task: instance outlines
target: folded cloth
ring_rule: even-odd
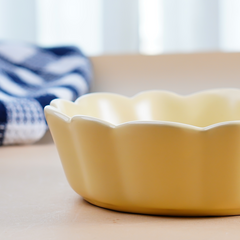
[[[44,134],[47,129],[47,126],[44,115],[43,108],[50,103],[50,101],[56,98],[63,98],[69,100],[74,100],[81,95],[87,93],[89,89],[91,78],[91,64],[88,58],[76,47],[65,47],[43,48],[33,45],[18,43],[0,43],[0,145],[15,144],[23,144],[32,143],[40,139]]]

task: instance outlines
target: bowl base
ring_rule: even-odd
[[[193,217],[214,216],[225,216],[240,215],[240,209],[168,209],[152,208],[148,208],[132,206],[119,206],[101,202],[95,200],[87,199],[89,198],[84,198],[86,201],[96,206],[103,208],[121,212],[131,213],[144,214],[152,215],[173,216],[180,216]]]

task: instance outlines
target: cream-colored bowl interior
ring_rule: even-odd
[[[89,94],[79,99],[74,103],[67,101],[53,101],[51,105],[56,107],[60,112],[71,118],[77,115],[81,115],[96,118],[110,123],[116,125],[131,121],[164,121],[182,123],[199,127],[203,127],[222,122],[240,120],[240,90],[234,89],[219,89],[208,91],[200,92],[196,94],[185,96],[181,96],[170,92],[162,91],[150,91],[139,94],[132,98],[128,98],[120,95],[107,93],[99,93]]]

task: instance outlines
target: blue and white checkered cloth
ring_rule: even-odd
[[[89,89],[92,73],[90,60],[76,47],[68,47],[43,48],[28,44],[6,43],[0,43],[0,145],[15,144],[23,144],[32,143],[40,139],[44,134],[47,129],[47,126],[44,115],[43,108],[50,103],[51,99],[62,98],[70,100],[74,100],[81,95],[87,93]]]

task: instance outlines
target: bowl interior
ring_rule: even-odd
[[[116,125],[127,122],[139,120],[142,121],[166,121],[182,123],[192,125],[199,127],[205,127],[220,122],[240,120],[240,90],[234,89],[222,89],[202,92],[187,96],[181,96],[170,92],[160,91],[151,91],[142,93],[132,98],[128,98],[117,94],[103,93],[88,94],[80,98],[74,103],[62,100],[54,100],[51,105],[56,107],[61,112],[71,118],[72,117],[78,115],[88,116],[100,119]]]

